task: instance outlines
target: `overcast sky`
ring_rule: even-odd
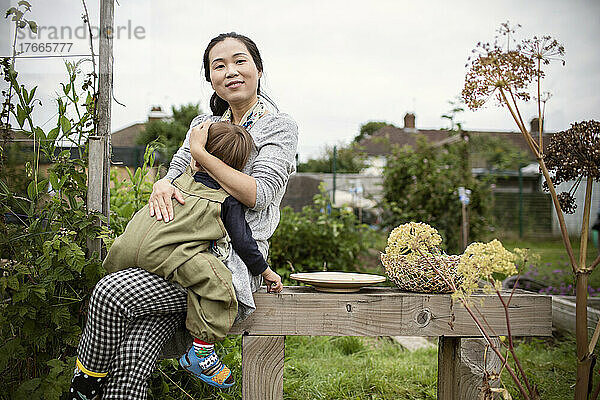
[[[300,131],[299,151],[301,160],[318,155],[325,145],[348,143],[356,135],[361,124],[370,120],[384,120],[402,126],[405,112],[415,112],[417,128],[440,128],[448,125],[439,117],[449,109],[448,101],[460,93],[464,80],[466,59],[478,41],[492,41],[499,24],[505,21],[522,25],[518,37],[549,34],[560,40],[566,47],[566,66],[551,66],[543,87],[554,95],[547,105],[546,128],[551,131],[567,129],[570,122],[600,118],[600,54],[597,40],[600,36],[600,2],[596,0],[472,1],[313,1],[163,1],[120,0],[115,7],[115,25],[123,27],[114,43],[114,95],[125,107],[112,103],[112,128],[116,130],[146,119],[151,106],[159,105],[168,110],[173,106],[196,101],[206,111],[212,90],[201,72],[202,55],[209,40],[221,32],[235,31],[247,35],[257,43],[264,60],[264,86],[283,111],[288,113],[297,121]],[[30,0],[34,8],[28,17],[47,29],[39,37],[18,39],[18,43],[71,42],[70,54],[90,53],[86,40],[73,37],[51,38],[52,27],[81,34],[82,3],[72,0]],[[51,100],[65,74],[61,59],[20,59],[17,64],[23,82],[39,84],[38,94],[45,106],[36,115],[37,122],[43,124],[56,113]],[[485,110],[463,113],[464,128],[472,130],[515,130],[507,110],[490,105]],[[0,30],[0,55],[9,55],[12,36],[8,21],[3,20]],[[87,1],[92,24],[99,25],[98,1]],[[534,116],[536,107],[532,104],[523,108],[526,120]],[[0,0],[3,10],[17,1]]]

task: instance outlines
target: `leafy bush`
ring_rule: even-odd
[[[384,172],[383,188],[384,192],[384,225],[394,227],[410,221],[420,221],[435,227],[439,232],[447,246],[446,251],[453,253],[458,252],[461,233],[461,205],[457,192],[458,187],[466,187],[472,191],[468,208],[469,213],[470,241],[483,239],[488,229],[490,194],[487,183],[474,179],[465,163],[465,143],[461,142],[438,148],[431,147],[424,139],[417,142],[416,150],[409,146],[394,149],[388,159]]]
[[[87,152],[84,146],[78,146],[80,157],[72,159],[70,150],[59,151],[58,143],[65,140],[80,145],[82,138],[93,132],[94,97],[91,92],[90,76],[82,80],[80,74],[81,63],[66,63],[69,81],[62,85],[62,93],[57,100],[58,110],[55,126],[47,131],[33,123],[31,114],[38,101],[35,97],[36,87],[28,90],[17,81],[17,73],[8,59],[2,59],[2,74],[16,97],[16,108],[9,97],[5,103],[7,114],[15,118],[22,133],[32,139],[34,149],[31,162],[22,167],[26,170],[26,194],[15,193],[5,174],[0,180],[0,213],[5,217],[0,222],[0,258],[4,260],[0,268],[0,373],[0,398],[58,399],[69,386],[73,368],[73,363],[84,317],[83,306],[94,285],[103,273],[98,253],[86,255],[87,241],[99,235],[99,221],[105,219],[102,215],[88,211],[86,206],[87,188]],[[45,176],[39,172],[39,157],[47,158],[52,163]],[[8,223],[7,218],[18,223]]]
[[[172,106],[172,118],[169,120],[153,120],[146,123],[145,128],[140,134],[136,141],[138,144],[145,145],[152,144],[159,147],[162,155],[161,160],[170,161],[177,150],[178,150],[185,138],[191,122],[193,118],[202,113],[198,104],[189,103],[178,107]]]
[[[296,272],[315,271],[322,270],[326,261],[328,270],[345,271],[354,271],[358,262],[357,256],[366,252],[374,243],[374,235],[368,226],[360,223],[352,211],[332,207],[328,197],[322,186],[321,192],[314,196],[314,201],[312,205],[306,206],[299,212],[294,212],[290,207],[286,207],[281,210],[281,219],[278,227],[270,241],[270,264],[283,278],[288,279],[291,270],[290,263]]]
[[[147,175],[154,164],[156,152],[154,144],[149,144],[145,150],[143,165],[133,172],[126,167],[129,180],[119,181],[116,168],[111,171],[110,208],[111,212],[110,223],[110,231],[104,234],[105,243],[109,244],[113,242],[106,239],[114,238],[123,232],[127,224],[134,214],[146,204],[152,191],[152,183]]]

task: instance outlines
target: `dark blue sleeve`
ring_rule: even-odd
[[[245,219],[245,207],[237,200],[230,195],[222,204],[221,215],[224,225],[230,237],[233,248],[244,262],[252,274],[256,276],[265,271],[268,265],[259,250],[256,242],[252,236],[251,230]]]

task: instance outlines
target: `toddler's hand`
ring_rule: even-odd
[[[191,159],[190,165],[191,167],[192,173],[196,174],[195,173],[201,168],[201,166],[197,161],[192,158]]]
[[[283,289],[283,287],[280,275],[273,271],[269,267],[261,274],[266,283],[268,293],[280,293]]]

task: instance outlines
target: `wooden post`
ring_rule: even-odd
[[[460,343],[461,339],[457,337],[440,336],[438,344],[438,363],[437,396],[437,400],[460,400],[458,396],[459,391],[458,372],[460,361]]]
[[[285,340],[285,336],[260,336],[244,335],[242,338],[242,400],[253,400],[257,399],[266,400],[283,400],[283,375]]]
[[[110,193],[109,189],[110,179],[110,137],[111,107],[113,76],[113,40],[114,18],[114,0],[100,0],[100,27],[99,50],[99,83],[97,105],[97,131],[95,135],[89,137],[88,193],[87,204],[89,211],[101,211],[108,219],[110,214]],[[88,243],[89,253],[97,252],[102,258],[102,244],[100,239],[96,239]]]

